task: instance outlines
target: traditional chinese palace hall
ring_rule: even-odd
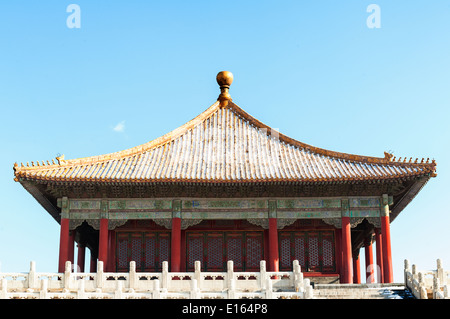
[[[259,271],[260,260],[265,260],[269,271],[292,270],[293,260],[298,260],[305,277],[318,282],[359,283],[361,275],[367,282],[393,282],[390,225],[432,177],[436,176],[436,162],[427,160],[398,159],[385,152],[383,157],[360,156],[313,147],[277,132],[247,113],[232,101],[229,91],[234,76],[225,70],[216,76],[221,91],[216,102],[189,122],[150,142],[128,149],[108,154],[76,159],[65,159],[63,155],[51,161],[14,164],[15,181],[19,182],[60,225],[59,271],[63,273],[65,261],[70,260],[84,270],[86,248],[90,249],[91,271],[95,271],[97,260],[103,261],[107,272],[127,272],[131,261],[135,261],[137,270],[143,272],[159,272],[163,261],[169,261],[169,270],[173,272],[193,271],[195,261],[201,261],[202,271],[226,271],[227,260],[233,260],[235,271]]]

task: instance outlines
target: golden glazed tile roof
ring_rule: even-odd
[[[26,179],[31,180],[84,182],[206,182],[219,183],[228,182],[269,182],[284,181],[307,182],[333,182],[395,179],[422,176],[435,177],[436,166],[435,162],[412,160],[397,161],[388,152],[382,158],[353,155],[321,149],[302,143],[275,131],[248,114],[230,100],[228,89],[232,82],[217,78],[222,90],[217,102],[195,118],[184,125],[161,137],[137,147],[109,154],[84,158],[67,160],[62,157],[57,158],[57,163],[40,163],[29,165],[14,165],[15,180]]]

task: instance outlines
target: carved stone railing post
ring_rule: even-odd
[[[434,276],[433,279],[433,286],[432,290],[433,294],[433,299],[437,299],[436,296],[437,293],[440,292],[440,282],[437,276]]]
[[[35,288],[39,288],[39,283],[38,278],[36,272],[35,262],[31,260],[30,265],[30,270],[28,276],[28,288],[35,289]]]
[[[116,289],[114,293],[114,299],[123,299],[123,281],[121,280],[117,280],[116,283]]]
[[[80,282],[77,292],[77,299],[87,299],[87,298],[85,290],[85,280],[83,279],[81,279]]]
[[[198,281],[196,279],[192,279],[191,281],[191,285],[190,298],[193,299],[200,299],[200,291],[198,287]]]
[[[104,276],[103,265],[103,261],[98,261],[97,264],[96,282],[96,288],[103,288],[104,282]]]
[[[71,287],[71,282],[72,276],[71,267],[71,263],[70,261],[66,261],[65,265],[64,278],[64,288],[66,289],[70,289]]]
[[[312,299],[313,297],[313,288],[310,283],[310,279],[305,279],[304,282],[304,290],[305,290],[303,299]]]
[[[235,283],[236,285],[234,278],[232,279],[227,279],[228,286],[228,290],[227,295],[228,299],[236,299],[236,291]]]
[[[260,282],[260,286],[261,290],[267,289],[266,288],[266,279],[267,275],[266,268],[266,264],[265,260],[261,260],[260,263],[260,279],[259,277]]]
[[[300,290],[303,286],[303,275],[301,272],[301,268],[299,264],[298,260],[294,260],[293,263],[293,273],[294,287],[296,292],[300,291]]]
[[[440,283],[444,285],[447,283],[445,283],[444,274],[444,270],[442,266],[442,263],[440,259],[437,259],[437,271],[436,275],[439,280]]]
[[[408,273],[410,273],[411,272],[410,267],[410,265],[409,260],[405,259],[404,262],[404,282],[406,287],[408,287]]]
[[[194,279],[196,279],[200,284],[201,280],[201,262],[199,261],[195,261],[194,264]]]
[[[418,286],[420,297],[420,299],[428,299],[427,292],[425,286],[424,280],[424,276],[422,272],[419,272],[418,275]]]
[[[2,287],[1,285],[0,295],[0,299],[7,299],[7,291],[8,293],[7,286],[7,279],[5,278],[3,278],[1,279],[1,283]]]
[[[169,285],[169,280],[168,267],[168,263],[167,261],[163,261],[162,264],[162,288],[164,289],[168,289]]]
[[[420,299],[428,299],[427,292],[425,287],[421,286],[420,289]]]
[[[273,290],[272,281],[270,277],[271,276],[267,276],[266,283],[265,295],[266,299],[273,299]]]
[[[137,282],[138,280],[136,270],[136,263],[135,261],[131,261],[130,263],[129,278],[129,288],[133,289],[137,287]]]
[[[42,299],[48,299],[48,279],[46,278],[41,280],[41,287],[39,293],[39,298]]]
[[[160,293],[160,281],[157,279],[155,280],[154,281],[153,293],[152,295],[153,299],[159,299],[161,298]]]
[[[232,280],[233,282],[234,280],[234,269],[233,271],[234,265],[232,260],[229,260],[227,263],[227,287],[229,288]]]

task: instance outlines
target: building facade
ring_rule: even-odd
[[[192,271],[196,260],[201,261],[202,271],[224,271],[228,260],[232,260],[237,271],[252,271],[258,268],[260,260],[265,260],[270,271],[291,269],[293,260],[298,260],[305,275],[323,282],[357,283],[360,270],[360,254],[363,248],[367,267],[367,281],[393,282],[390,236],[390,224],[417,194],[430,178],[436,176],[436,162],[427,160],[398,160],[389,153],[380,158],[341,153],[310,146],[277,132],[247,113],[232,101],[228,91],[233,79],[232,73],[224,71],[216,75],[221,92],[217,101],[197,117],[169,133],[145,144],[110,154],[68,160],[61,156],[51,162],[14,165],[15,180],[25,188],[61,226],[59,261],[59,271],[63,272],[65,261],[78,262],[83,272],[85,249],[90,249],[93,269],[97,260],[103,261],[107,271],[115,272],[128,271],[129,261],[135,261],[137,270],[145,272],[160,271],[163,260],[169,262],[171,272]],[[73,261],[76,242],[78,261]],[[376,251],[372,248],[376,241]]]

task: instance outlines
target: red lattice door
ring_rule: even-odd
[[[222,233],[210,233],[206,235],[206,241],[205,239],[206,248],[205,250],[206,254],[205,258],[206,264],[206,269],[209,271],[222,271],[225,262],[224,255],[224,237]]]
[[[244,237],[242,233],[231,233],[227,234],[226,255],[225,257],[226,261],[231,260],[233,261],[234,271],[242,271],[244,268],[244,254],[243,237]]]
[[[245,271],[255,271],[260,269],[260,260],[264,260],[263,249],[264,251],[263,240],[263,234],[260,232],[247,232],[245,240]]]
[[[332,232],[322,232],[321,237],[321,244],[322,266],[322,271],[325,272],[334,272],[336,271],[335,260],[335,247],[334,242],[335,244],[334,233]]]
[[[335,272],[335,250],[334,231],[285,231],[279,233],[279,243],[280,265],[280,270],[288,270],[292,269],[292,264],[293,260],[298,260],[302,270],[313,272]]]
[[[300,265],[302,269],[306,269],[307,262],[306,245],[306,232],[280,232],[279,239],[279,249],[280,265],[280,269],[285,270],[291,270],[293,260],[298,260]]]
[[[187,271],[194,271],[194,265],[195,261],[200,261],[202,266],[204,265],[204,238],[203,234],[189,233],[186,239]]]
[[[129,259],[128,255],[129,247],[129,234],[119,233],[118,233],[116,237],[117,242],[116,243],[116,267],[117,271],[128,271],[129,265]]]
[[[187,270],[191,272],[194,268],[194,261],[201,261],[202,271],[225,271],[227,266],[227,261],[232,259],[235,271],[255,270],[259,269],[260,260],[264,260],[263,253],[263,236],[262,232],[224,232],[218,231],[216,232],[195,233],[191,232],[187,233],[186,241],[187,257]]]
[[[170,255],[170,234],[162,232],[119,232],[116,237],[116,268],[118,272],[129,270],[129,264],[131,261],[135,261],[137,271],[144,271],[148,272],[159,271],[162,269],[162,261],[169,261]]]

